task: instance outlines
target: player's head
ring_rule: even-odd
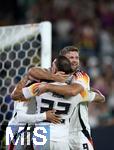
[[[62,71],[66,73],[67,74],[69,74],[73,72],[71,67],[71,63],[70,63],[69,59],[68,59],[64,56],[58,56],[53,63],[54,63],[56,70],[57,71]]]
[[[61,49],[59,54],[60,56],[64,56],[68,58],[70,60],[71,66],[73,71],[76,71],[79,66],[79,49],[77,47],[73,46],[66,46],[68,47],[63,47],[65,48]]]

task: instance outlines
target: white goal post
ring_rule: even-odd
[[[36,34],[40,34],[41,38],[41,57],[40,55],[41,63],[41,67],[47,68],[51,66],[51,58],[52,38],[52,27],[51,22],[47,21],[44,21],[44,22],[33,24],[18,25],[12,26],[8,26],[0,27],[0,55],[2,50],[2,53],[6,47],[11,46],[12,46],[16,43],[19,43],[28,38],[35,35]],[[10,48],[13,49],[12,47]]]
[[[41,67],[46,68],[50,67],[51,65],[51,61],[52,55],[51,51],[52,47],[52,27],[50,22],[42,22],[44,23],[40,23],[41,29],[40,27],[41,31],[41,39],[42,37],[41,42],[42,51],[41,56]]]

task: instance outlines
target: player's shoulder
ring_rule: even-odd
[[[85,89],[90,89],[90,80],[89,76],[85,71],[81,70],[77,70],[74,74],[74,82],[81,84],[84,88]],[[85,92],[86,94],[86,91]],[[85,94],[84,93],[84,95],[85,95]]]
[[[79,69],[75,71],[74,75],[76,79],[82,78],[81,79],[89,80],[90,79],[89,75],[84,71]]]

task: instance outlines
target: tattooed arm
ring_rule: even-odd
[[[27,82],[29,79],[28,80],[28,75],[25,75],[19,82],[16,86],[12,93],[11,94],[11,98],[15,101],[27,101],[27,100],[22,93],[22,88],[24,88],[26,86]]]

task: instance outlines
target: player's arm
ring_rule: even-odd
[[[25,75],[17,84],[15,87],[15,88],[11,94],[11,98],[16,101],[27,101],[27,100],[24,96],[22,92],[22,88],[26,86],[28,79],[28,75]]]
[[[18,115],[18,112],[16,118],[19,123],[34,123],[46,120],[51,122],[55,124],[58,123],[60,123],[60,117],[54,113],[54,110],[49,110],[43,113],[37,114],[27,114],[19,113]]]
[[[42,87],[40,87],[42,88],[38,90],[40,91],[44,91],[42,90],[47,91],[54,92],[61,95],[68,96],[76,96],[77,94],[81,94],[81,95],[85,100],[84,95],[87,90],[86,89],[88,88],[89,80],[90,80],[88,75],[87,77],[87,74],[83,74],[80,72],[78,73],[75,74],[75,76],[74,74],[72,79],[70,83],[71,84],[65,85],[56,85],[48,83],[46,86]],[[86,78],[86,82],[85,80]]]
[[[81,86],[82,85],[75,83],[70,84],[72,85],[56,85],[48,83],[47,82],[46,86],[40,88],[42,89],[39,89],[39,90],[42,94],[43,90],[48,92],[48,91],[56,93],[61,95],[68,96],[74,96],[78,94],[85,89]]]
[[[91,91],[95,92],[95,97],[93,101],[93,102],[100,103],[106,102],[105,101],[105,96],[97,89],[91,88]]]
[[[33,67],[29,69],[28,73],[29,77],[33,78],[31,79],[40,80],[38,79],[47,80],[56,81],[61,82],[65,82],[66,78],[65,74],[64,76],[56,74],[50,73],[52,72],[46,69],[44,69],[37,67]]]
[[[56,85],[49,83],[43,83],[37,84],[39,83],[34,83],[34,84],[28,87],[24,87],[22,90],[23,94],[25,98],[30,98],[34,96],[37,96],[45,92],[53,92],[61,95],[68,96],[74,96],[78,94],[85,89],[81,86],[82,85],[76,83],[69,85]]]
[[[38,80],[38,83],[40,79],[48,80],[52,80],[52,81],[56,80],[58,81],[60,80],[61,81],[66,79],[64,77],[60,78],[62,77],[58,77],[58,73],[57,75],[55,75],[49,71],[50,70],[39,68],[33,67],[31,68],[30,68],[27,74],[16,86],[14,90],[11,94],[12,98],[15,100],[23,99],[23,101],[25,97],[24,96],[22,90],[22,88],[24,88],[28,80],[31,81],[29,80],[34,81],[36,81],[36,84]]]
[[[84,90],[82,85],[75,83],[74,84],[68,85],[63,85],[61,86],[57,85],[59,86],[48,84],[50,85],[45,88],[47,89],[44,89],[44,93],[45,91],[56,92],[58,94],[60,94],[66,96],[72,96],[76,95],[82,91]],[[40,68],[32,67],[34,68],[30,68],[29,73],[28,71],[29,76],[32,76],[32,78],[39,79],[54,80],[52,81],[64,82],[66,81],[66,77],[68,78],[68,76],[65,76],[60,74],[54,74],[47,70]],[[43,93],[42,91],[41,93]],[[42,90],[43,92],[43,89]]]
[[[47,84],[47,86],[41,87],[37,86],[39,87],[35,87],[37,88],[36,91],[38,91],[38,95],[40,94],[48,91],[57,93],[58,94],[66,96],[74,96],[80,93],[83,93],[85,86],[85,78],[83,74],[79,73],[77,74],[76,75],[76,82],[71,84],[72,85],[57,85]],[[33,78],[42,79],[46,79],[49,80],[47,79],[51,80],[49,79],[55,80],[55,77],[56,75],[51,73],[51,72],[44,70],[40,68],[36,68],[34,67],[29,70],[29,75],[33,77]],[[60,78],[58,77],[62,75],[57,75],[58,78]],[[88,79],[87,76],[86,78]],[[79,75],[81,74],[81,76]],[[68,79],[68,76],[67,77]]]

